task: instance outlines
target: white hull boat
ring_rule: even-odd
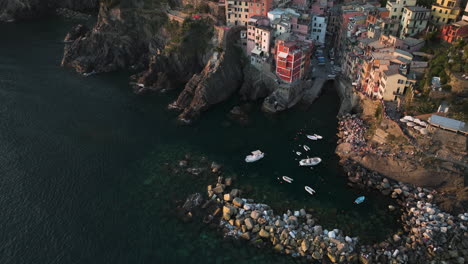
[[[300,152],[296,152],[296,155],[300,156],[302,153]]]
[[[250,155],[246,156],[245,161],[248,162],[248,163],[257,161],[263,158],[264,157],[264,153],[259,150],[255,150],[257,151],[252,151],[252,155]]]
[[[287,176],[282,176],[282,178],[285,182],[292,183],[293,179]]]
[[[307,145],[303,145],[303,147],[305,151],[309,151],[310,149]]]
[[[322,160],[318,157],[312,157],[314,158],[302,159],[303,160],[299,161],[299,165],[302,166],[314,166],[320,163],[321,161]]]
[[[314,136],[318,139],[322,139],[323,137],[317,134],[314,134]]]
[[[315,194],[316,191],[310,187],[309,186],[305,186],[305,190],[310,194],[312,195]]]
[[[318,138],[316,136],[312,135],[307,135],[307,138],[313,140],[318,140]]]

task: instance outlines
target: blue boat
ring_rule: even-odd
[[[365,196],[361,196],[357,198],[356,199],[354,202],[355,204],[359,204],[363,202],[364,202],[365,198]]]

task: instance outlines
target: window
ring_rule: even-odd
[[[398,11],[397,10],[397,8],[394,8],[394,12]]]
[[[445,13],[446,14],[449,12],[446,10]]]
[[[404,82],[404,80],[398,79],[398,84],[403,84]]]
[[[402,7],[401,12],[404,12],[404,8],[403,9]]]

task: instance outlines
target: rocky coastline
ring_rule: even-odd
[[[388,234],[388,239],[372,244],[361,243],[358,237],[349,237],[339,229],[325,230],[314,216],[313,210],[305,208],[295,211],[288,210],[283,214],[277,214],[267,205],[242,196],[242,190],[236,188],[232,178],[224,178],[218,164],[204,170],[210,170],[218,177],[215,183],[207,186],[206,196],[199,193],[190,196],[182,207],[186,215],[198,210],[205,223],[216,227],[227,237],[243,240],[255,246],[270,247],[279,253],[311,260],[335,263],[464,263],[468,258],[468,212],[455,216],[441,210],[435,203],[438,193],[433,189],[417,187],[406,183],[395,181],[376,172],[371,171],[348,159],[344,159],[340,161],[346,173],[349,187],[367,190],[377,190],[383,195],[394,199],[402,213],[401,217],[402,231],[394,234]],[[361,125],[356,116],[344,115],[339,121],[340,141],[347,141],[353,144],[361,142],[361,134],[355,129]],[[389,206],[389,210],[396,210],[395,206]]]
[[[98,9],[98,0],[83,0],[79,1],[69,0],[5,0],[0,2],[0,22],[11,22],[23,20],[28,20],[42,17],[50,15],[58,15],[72,18],[83,19],[88,17],[83,13],[95,13]]]

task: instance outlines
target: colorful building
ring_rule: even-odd
[[[264,16],[252,16],[249,20],[247,28],[247,48],[246,50],[248,55],[254,54],[260,56],[268,57],[270,52],[270,47],[272,28],[269,26],[270,22],[268,18]]]
[[[227,26],[247,26],[249,15],[249,5],[250,1],[227,1],[227,4],[225,5],[226,11],[226,22]]]
[[[444,25],[442,28],[441,33],[440,35],[443,40],[449,43],[451,43],[468,38],[468,22],[462,20],[448,25]]]
[[[430,10],[426,8],[418,6],[408,6],[403,8],[403,16],[400,23],[400,38],[404,39],[405,38],[410,36],[414,36],[426,29],[430,15]]]
[[[468,1],[465,8],[465,9],[462,15],[462,20],[468,22]]]
[[[432,22],[437,25],[440,25],[449,24],[453,22],[457,21],[457,18],[460,12],[459,4],[459,0],[437,0],[435,4],[432,5],[431,18]]]
[[[297,39],[293,39],[287,38],[290,36],[285,36],[282,38],[278,38],[276,42],[276,50],[275,54],[276,68],[276,75],[282,80],[287,83],[292,83],[296,81],[300,80],[306,77],[309,72],[310,64],[310,58],[312,51],[312,44],[310,43],[299,41]]]
[[[327,17],[320,15],[314,15],[311,21],[311,38],[314,42],[322,44],[324,44],[327,30]]]
[[[404,9],[404,7],[416,6],[416,0],[396,0],[392,1],[390,0],[388,1],[387,2],[386,7],[389,11],[389,17],[392,19],[402,20]]]
[[[273,5],[273,1],[271,0],[251,0],[249,3],[248,16],[249,18],[253,16],[267,16],[268,13],[271,9]]]

